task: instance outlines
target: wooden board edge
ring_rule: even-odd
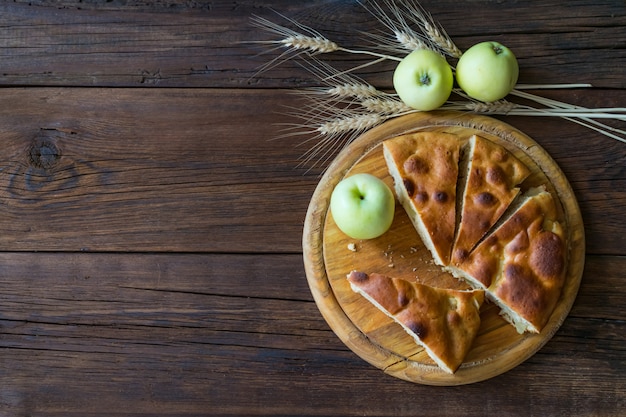
[[[334,186],[330,178],[321,181],[316,188],[311,201],[324,202],[324,204],[311,204],[307,211],[303,231],[303,259],[306,277],[311,292],[320,312],[332,330],[347,347],[368,363],[379,368],[381,363],[387,363],[391,366],[405,359],[376,344],[372,343],[348,317],[337,300],[329,282],[324,263],[322,239],[323,227],[327,211],[324,207],[328,202]]]
[[[401,128],[413,115],[404,116],[390,121],[363,134],[350,144],[350,152],[341,152],[331,164],[318,185],[311,201],[318,201],[309,207],[303,232],[303,243],[305,268],[308,282],[314,298],[323,316],[338,337],[354,352],[369,363],[398,378],[427,385],[449,386],[475,383],[497,376],[519,365],[543,347],[559,329],[575,301],[583,271],[585,251],[584,228],[580,228],[567,244],[572,261],[568,261],[567,281],[572,283],[562,295],[558,306],[559,314],[555,311],[541,335],[527,335],[522,343],[492,360],[490,371],[477,376],[471,374],[471,368],[481,364],[464,364],[453,376],[437,369],[431,371],[430,367],[412,361],[373,343],[358,328],[344,312],[334,294],[326,273],[323,256],[323,231],[330,195],[335,186],[358,161],[362,156],[381,144],[384,139],[410,132],[455,124],[448,121],[454,120],[462,126],[478,130],[482,130],[509,141],[515,146],[530,154],[533,159],[539,154],[550,159],[551,172],[543,172],[548,179],[561,178],[566,179],[561,185],[567,189],[559,197],[566,215],[575,214],[573,219],[567,218],[568,222],[582,224],[582,219],[576,198],[565,198],[563,194],[574,196],[571,186],[556,163],[542,147],[522,132],[504,122],[497,120],[497,129],[485,129],[485,125],[491,125],[494,119],[484,116],[469,115],[464,113],[436,111],[427,115],[424,123],[415,128],[407,129]],[[517,359],[512,361],[505,354],[513,354]],[[372,142],[372,137],[380,137],[376,142]],[[567,298],[570,302],[563,302],[562,298]],[[536,339],[543,336],[543,342]]]

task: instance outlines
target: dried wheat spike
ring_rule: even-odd
[[[487,103],[481,102],[471,102],[466,105],[466,109],[476,112],[481,113],[502,114],[506,114],[518,106],[516,104],[505,100],[501,100]]]
[[[403,46],[406,50],[411,51],[422,49],[430,49],[429,46],[413,33],[398,30],[394,32],[395,37],[398,43]]]
[[[444,51],[453,57],[458,58],[462,55],[462,52],[445,33],[438,29],[432,24],[428,22],[425,22],[423,27],[425,32],[433,42],[435,44]]]
[[[367,84],[344,83],[344,84],[333,86],[325,90],[325,93],[331,96],[342,98],[355,97],[361,99],[369,97],[373,97],[379,93],[377,89],[371,85]]]
[[[378,98],[370,98],[362,101],[361,104],[364,108],[371,112],[377,113],[385,115],[392,115],[396,116],[411,112],[415,110],[408,106],[402,101],[389,98]]]
[[[301,50],[307,50],[311,52],[329,53],[339,50],[339,46],[334,42],[328,39],[321,37],[311,37],[298,34],[296,35],[289,36],[282,40],[281,43],[286,46]]]
[[[330,120],[319,125],[317,131],[324,135],[334,135],[352,131],[363,131],[382,123],[385,119],[384,117],[378,114],[359,114],[352,116],[347,116],[342,118]]]

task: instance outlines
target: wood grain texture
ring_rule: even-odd
[[[321,173],[296,167],[307,148],[299,139],[277,139],[281,133],[278,123],[290,120],[280,112],[286,106],[298,106],[299,100],[283,90],[155,89],[112,89],[12,88],[3,90],[0,99],[0,137],[4,146],[0,158],[0,202],[2,206],[0,248],[7,250],[87,250],[98,251],[155,250],[178,251],[300,251],[301,231],[307,206]],[[546,121],[529,118],[504,119],[537,140],[553,157],[568,177],[583,211],[589,252],[599,254],[619,254],[626,244],[621,216],[626,194],[625,150],[621,144],[565,121],[554,121],[552,130],[546,131]],[[618,101],[618,93],[596,92]]]
[[[619,370],[624,366],[623,347],[626,324],[615,306],[624,301],[619,295],[626,261],[624,257],[589,257],[579,296],[568,319],[545,347],[522,365],[492,380],[466,386],[441,388],[408,383],[381,373],[348,350],[330,330],[319,313],[308,290],[300,255],[116,254],[0,253],[1,310],[0,315],[0,410],[5,415],[82,415],[93,416],[147,414],[160,415],[354,415],[356,411],[382,416],[415,415],[415,405],[404,402],[407,395],[420,397],[420,409],[440,410],[443,395],[447,409],[432,414],[482,416],[486,407],[509,416],[537,412],[555,415],[572,413],[574,403],[579,415],[619,416],[625,400],[626,377]],[[232,392],[245,393],[234,401]],[[511,397],[507,387],[514,387],[516,395]]]
[[[273,39],[250,26],[250,17],[254,14],[276,18],[272,9],[317,29],[334,40],[348,47],[364,45],[358,31],[374,31],[382,28],[357,2],[327,1],[288,2],[284,0],[261,2],[249,0],[233,2],[169,1],[146,2],[142,0],[102,2],[85,2],[74,0],[22,0],[0,5],[0,49],[5,51],[0,78],[0,85],[34,85],[226,87],[289,87],[312,84],[312,76],[295,63],[286,63],[262,77],[250,78],[271,58],[259,54],[267,49],[246,42]],[[522,73],[520,81],[536,83],[587,82],[600,87],[625,88],[626,82],[621,74],[607,65],[607,58],[614,64],[626,62],[623,41],[626,36],[626,18],[623,2],[583,0],[565,5],[556,1],[540,2],[485,2],[448,0],[423,3],[463,50],[483,39],[505,40],[520,59]],[[391,86],[389,73],[394,67],[387,65],[367,72],[380,87]],[[354,66],[355,58],[339,54],[330,58],[340,66]]]
[[[307,147],[302,138],[280,138],[280,123],[294,121],[281,113],[303,104],[290,92],[318,82],[296,62],[285,62],[259,75],[256,70],[277,55],[252,42],[269,38],[249,24],[251,15],[278,18],[272,9],[312,26],[339,42],[354,46],[355,30],[372,30],[377,24],[357,3],[335,0],[148,1],[17,0],[0,4],[0,306],[0,416],[322,416],[409,416],[417,413],[436,416],[621,416],[626,408],[625,320],[626,222],[626,147],[562,119],[497,116],[533,137],[555,159],[567,177],[580,204],[587,241],[587,255],[579,294],[568,317],[554,337],[533,357],[503,375],[478,384],[445,388],[416,385],[383,374],[346,348],[324,321],[309,291],[303,265],[301,243],[305,211],[323,170],[295,167]],[[626,20],[625,3],[613,0],[542,1],[421,1],[463,49],[486,37],[509,43],[520,59],[523,83],[592,82],[599,88],[540,92],[545,96],[588,107],[624,107]],[[380,88],[391,87],[392,63],[369,68],[359,74]],[[361,57],[336,54],[327,57],[340,68],[352,68],[364,62]]]
[[[0,219],[0,247],[12,250],[142,250],[239,252],[244,251],[300,251],[301,222],[310,196],[305,191],[314,187],[318,177],[296,168],[301,150],[282,140],[274,140],[276,133],[274,109],[283,93],[207,90],[106,90],[18,89],[5,92],[0,99],[0,135],[3,141],[2,166],[0,177],[3,215]],[[82,232],[90,229],[89,238]]]

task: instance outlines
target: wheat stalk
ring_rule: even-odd
[[[326,63],[315,59],[307,68],[327,86],[310,88],[301,92],[312,101],[317,103],[317,108],[323,107],[331,103],[335,106],[343,105],[344,108],[356,105],[369,112],[387,115],[404,113],[413,110],[409,107],[396,95],[381,91],[365,81],[353,75],[338,71]]]
[[[448,36],[443,29],[439,29],[435,26],[429,22],[425,22],[423,27],[425,32],[439,48],[440,50],[454,58],[460,58],[462,52],[454,43]]]
[[[430,49],[430,48],[425,41],[411,32],[405,31],[394,31],[394,35],[396,40],[402,47],[408,51],[411,51],[423,49]]]
[[[296,136],[305,135],[309,138],[300,142],[299,147],[309,143],[313,143],[301,156],[300,166],[307,166],[311,169],[317,166],[324,165],[346,146],[362,133],[382,123],[392,117],[373,113],[365,113],[351,110],[339,109],[332,112],[335,115],[315,113],[304,113],[298,112],[291,114],[297,118],[304,118],[303,123],[290,124],[287,128],[291,130],[282,136]]]
[[[595,118],[609,118],[623,121],[625,116],[619,113],[626,113],[626,108],[589,109],[538,96],[524,91],[520,91],[520,87],[524,88],[527,86],[515,86],[518,87],[511,92],[512,95],[527,99],[538,103],[550,109],[559,110],[563,110],[566,112],[558,115],[566,120],[573,122],[602,134],[613,139],[626,143],[626,130],[616,128],[600,122]],[[575,86],[579,87],[590,87],[589,83]],[[585,116],[582,112],[593,113],[593,116]],[[541,114],[537,113],[531,115],[545,115],[545,109]]]
[[[403,102],[400,99],[376,97],[366,99],[360,102],[361,106],[370,112],[385,115],[393,115],[397,116],[415,111],[415,110],[408,106]]]
[[[521,92],[514,94],[543,104],[547,108],[538,108],[526,105],[522,105],[505,100],[489,103],[478,102],[471,100],[461,90],[455,90],[456,93],[467,98],[468,102],[452,102],[445,104],[443,108],[454,110],[468,110],[476,113],[518,116],[549,117],[559,117],[588,128],[618,141],[626,143],[626,130],[616,128],[600,122],[595,119],[612,119],[620,121],[626,121],[626,108],[599,108],[591,109],[579,106],[574,106],[564,103]]]
[[[377,36],[373,37],[382,43],[388,50],[395,52],[406,51],[410,52],[419,49],[430,49],[455,58],[461,57],[462,52],[447,34],[444,29],[437,25],[431,15],[423,9],[419,3],[412,0],[408,0],[400,3],[393,0],[383,0],[383,6],[376,2],[360,2],[378,21],[388,29],[392,36],[388,37]]]
[[[339,50],[339,46],[334,42],[328,39],[319,37],[312,37],[300,35],[292,35],[280,40],[283,45],[297,49],[307,50],[314,53],[330,53]]]
[[[277,36],[277,39],[262,41],[252,41],[251,43],[274,45],[273,50],[281,48],[287,48],[280,55],[264,65],[258,70],[257,75],[262,72],[266,71],[282,62],[296,57],[305,54],[315,55],[341,51],[352,54],[371,56],[377,58],[373,61],[348,71],[352,71],[387,60],[401,61],[402,58],[367,50],[345,48],[332,41],[324,36],[319,32],[279,13],[276,13],[281,17],[298,28],[300,32],[278,24],[259,16],[252,16],[251,23],[255,26]]]
[[[312,92],[342,99],[353,97],[361,99],[384,94],[365,81],[347,72],[340,72],[330,65],[318,59],[311,57],[305,68],[321,81],[326,87],[308,89]]]
[[[440,52],[441,52],[455,58],[459,58],[462,54],[461,50],[457,47],[453,41],[442,27],[436,23],[432,16],[416,1],[409,0],[404,3],[405,11],[411,16],[411,20],[415,23],[438,48]],[[392,0],[393,5],[397,8],[401,7]]]
[[[255,26],[261,29],[278,36],[281,39],[264,41],[256,41],[255,43],[275,44],[281,46],[286,46],[298,50],[306,50],[313,53],[327,53],[336,51],[340,48],[336,43],[323,36],[320,32],[277,13],[280,16],[301,30],[297,31],[281,25],[259,16],[252,16],[251,23]]]
[[[345,83],[340,85],[336,85],[328,88],[324,91],[324,93],[334,97],[343,98],[352,97],[361,98],[371,97],[377,95],[377,89],[371,85],[365,84],[357,84]]]
[[[383,35],[365,32],[362,34],[373,40],[375,45],[380,49],[392,54],[396,54],[403,56],[410,52],[420,49],[433,49],[424,35],[412,29],[410,23],[405,19],[404,14],[399,11],[397,7],[390,7],[389,3],[385,2],[389,13],[376,2],[372,2],[366,6],[362,1],[361,3],[389,32]]]
[[[310,64],[305,67],[324,85],[297,91],[295,92],[306,100],[302,105],[292,110],[288,115],[302,122],[287,124],[283,136],[309,136],[305,141],[300,142],[300,146],[310,143],[314,144],[302,155],[300,165],[311,165],[310,168],[326,163],[334,154],[342,149],[361,133],[374,127],[393,117],[397,117],[400,111],[414,111],[403,103],[396,95],[383,92],[356,76],[339,71],[319,59],[311,58]]]
[[[296,92],[306,99],[307,103],[287,113],[301,122],[286,124],[284,136],[307,136],[299,145],[314,144],[303,154],[301,165],[313,163],[311,168],[324,164],[359,135],[391,118],[418,111],[407,106],[397,95],[379,90],[367,82],[353,75],[354,71],[388,60],[399,61],[410,52],[419,49],[428,49],[457,59],[462,53],[445,31],[416,0],[399,1],[393,0],[381,0],[380,5],[377,1],[359,2],[388,30],[383,34],[360,33],[369,38],[380,52],[364,49],[346,48],[327,38],[318,31],[278,14],[297,29],[291,29],[260,17],[253,18],[254,25],[275,35],[275,39],[256,42],[273,46],[270,50],[285,49],[279,55],[262,67],[262,72],[285,60],[301,57],[305,58],[303,67],[310,71],[323,85]],[[541,84],[537,85],[516,85],[510,97],[517,97],[536,103],[542,107],[519,104],[504,99],[489,103],[473,100],[460,89],[453,89],[454,95],[460,96],[465,101],[448,101],[441,108],[483,114],[552,117],[559,117],[586,127],[614,139],[626,143],[626,131],[603,123],[600,119],[626,120],[626,108],[603,108],[591,109],[545,98],[524,90],[532,89],[589,88],[591,84]],[[372,56],[374,60],[345,71],[339,71],[316,56],[333,52],[343,52],[351,54]]]
[[[398,31],[388,35],[382,35],[374,33],[364,32],[363,33],[364,38],[369,38],[374,48],[383,51],[387,55],[392,56],[403,57],[414,50],[425,49],[433,49],[433,47],[429,45],[425,39],[415,36],[411,33]]]
[[[556,89],[579,88],[589,88],[594,86],[588,83],[570,83],[568,84],[516,84],[516,90],[526,90],[531,89],[535,90],[540,89]]]
[[[316,129],[323,135],[333,135],[342,134],[349,131],[359,131],[359,132],[367,130],[381,123],[385,120],[384,116],[374,113],[368,113],[364,114],[357,114],[328,121],[319,125]]]
[[[518,105],[505,100],[499,100],[499,101],[487,103],[471,101],[465,104],[465,108],[468,110],[479,113],[494,114],[508,114],[515,109]]]

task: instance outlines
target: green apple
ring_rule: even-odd
[[[456,68],[456,80],[460,87],[472,98],[485,102],[493,102],[501,99],[511,92],[518,80],[519,70],[517,59],[510,49],[495,41],[485,41],[477,44],[468,49],[459,59]]]
[[[395,205],[395,199],[389,187],[380,179],[372,174],[360,173],[345,178],[338,183],[331,194],[330,207],[334,221],[342,232],[354,239],[371,239],[379,236],[386,232],[390,227],[394,217]]]
[[[421,49],[410,52],[397,66],[393,75],[393,84],[396,92],[405,104],[415,109],[425,111],[436,109],[446,102],[451,93],[453,82],[453,76],[451,68],[443,56],[436,52],[426,49]]]

